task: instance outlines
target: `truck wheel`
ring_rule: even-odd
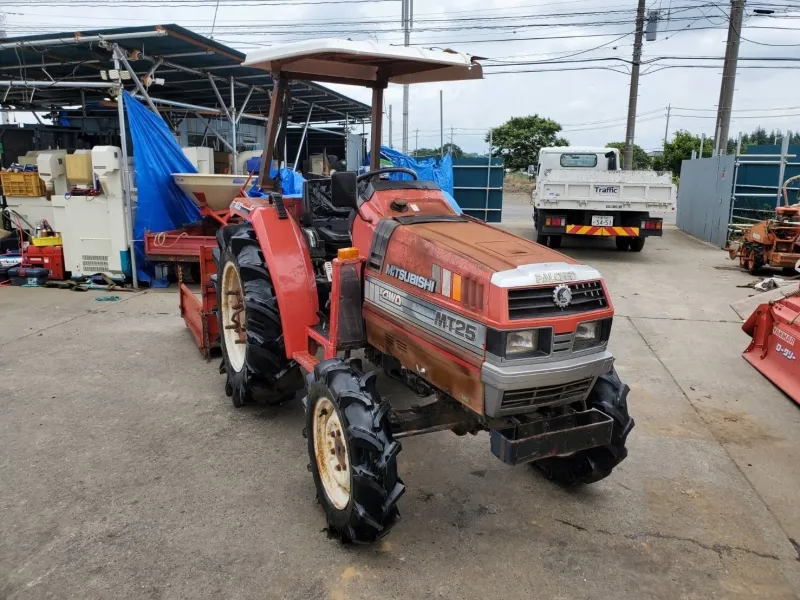
[[[630,240],[630,250],[634,252],[641,252],[645,244],[646,238],[642,237],[631,237]]]
[[[540,234],[537,230],[536,243],[546,246],[548,246],[548,241],[550,236],[544,234]]]
[[[254,231],[248,223],[221,228],[217,234],[218,248],[213,252],[217,268],[216,282],[217,310],[224,369],[227,379],[225,389],[236,408],[252,401],[264,401],[271,404],[277,404],[293,398],[296,391],[302,387],[302,375],[296,364],[286,358],[277,298]]]
[[[381,401],[375,389],[375,373],[364,374],[342,359],[331,359],[318,364],[313,373],[314,382],[309,388],[306,403],[306,433],[311,470],[317,492],[317,498],[324,510],[329,528],[345,542],[370,543],[385,535],[398,519],[399,513],[396,505],[405,488],[397,473],[397,455],[401,448],[399,442],[393,440],[388,417],[389,403]]]
[[[627,251],[630,246],[630,238],[618,236],[619,237],[615,237],[615,243],[617,250],[622,251]]]
[[[628,415],[627,398],[629,387],[621,382],[617,375],[614,369],[598,378],[587,400],[590,407],[597,409],[613,419],[613,430],[610,444],[581,451],[569,456],[547,458],[531,464],[542,471],[547,479],[566,486],[594,483],[610,475],[613,469],[627,457],[626,439],[634,425],[633,419]]]
[[[561,246],[562,236],[560,235],[549,235],[549,241],[548,246],[553,249],[557,249]]]

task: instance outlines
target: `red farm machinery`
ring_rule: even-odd
[[[748,362],[796,402],[800,404],[800,305],[800,289],[787,292],[778,289],[769,294],[769,299],[758,306],[741,327],[752,339],[743,355]],[[800,204],[789,204],[789,184],[800,179],[799,175],[787,179],[782,186],[784,203],[776,209],[775,217],[744,228],[742,238],[729,247],[731,258],[739,258],[740,264],[754,275],[765,266],[781,268],[786,275],[800,275]]]
[[[737,226],[738,239],[730,243],[727,248],[731,259],[738,259],[740,266],[754,276],[765,267],[782,269],[785,274],[794,275],[796,263],[800,260],[800,204],[789,204],[789,184],[800,179],[799,175],[786,180],[782,188],[784,203],[776,208],[774,217],[747,226]]]
[[[220,226],[167,234],[159,247],[177,255],[193,255],[200,267],[201,299],[181,283],[181,313],[205,356],[219,345],[226,392],[237,408],[253,401],[276,405],[302,396],[311,474],[330,529],[346,541],[371,542],[386,533],[398,519],[397,503],[404,491],[397,463],[401,437],[448,429],[460,435],[489,431],[491,452],[508,464],[532,463],[550,479],[565,485],[593,483],[607,476],[627,456],[626,439],[633,426],[627,407],[628,387],[617,377],[608,344],[614,310],[600,273],[557,252],[458,213],[433,182],[420,181],[412,170],[379,167],[383,96],[386,85],[480,79],[483,69],[473,57],[452,52],[382,46],[367,42],[325,40],[277,46],[249,55],[245,64],[269,70],[275,82],[261,163],[263,198],[238,197],[226,212],[205,220]],[[289,79],[364,86],[372,89],[371,166],[366,173],[341,172],[305,183],[302,197],[281,195],[280,182],[267,177],[281,133]],[[400,410],[376,391],[377,372],[366,368],[367,363],[407,385],[415,394],[433,399],[421,409]]]

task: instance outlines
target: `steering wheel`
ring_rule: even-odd
[[[369,180],[379,175],[393,173],[401,173],[411,175],[414,180],[418,180],[417,173],[411,169],[400,167],[385,167],[369,171],[357,177],[357,182],[360,183],[364,181]]]

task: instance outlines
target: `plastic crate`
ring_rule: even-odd
[[[31,240],[34,246],[40,247],[51,246],[59,246],[63,245],[62,238],[60,234],[56,235],[53,235],[37,237],[31,237]]]
[[[9,196],[37,197],[46,195],[46,187],[44,183],[40,178],[37,172],[2,172],[0,175],[0,182],[2,185],[4,195]]]

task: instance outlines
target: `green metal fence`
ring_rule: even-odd
[[[495,158],[480,157],[476,158],[454,158],[453,163],[454,191],[454,197],[464,213],[487,222],[497,223],[501,221],[502,216],[503,194],[504,162],[502,158]]]

